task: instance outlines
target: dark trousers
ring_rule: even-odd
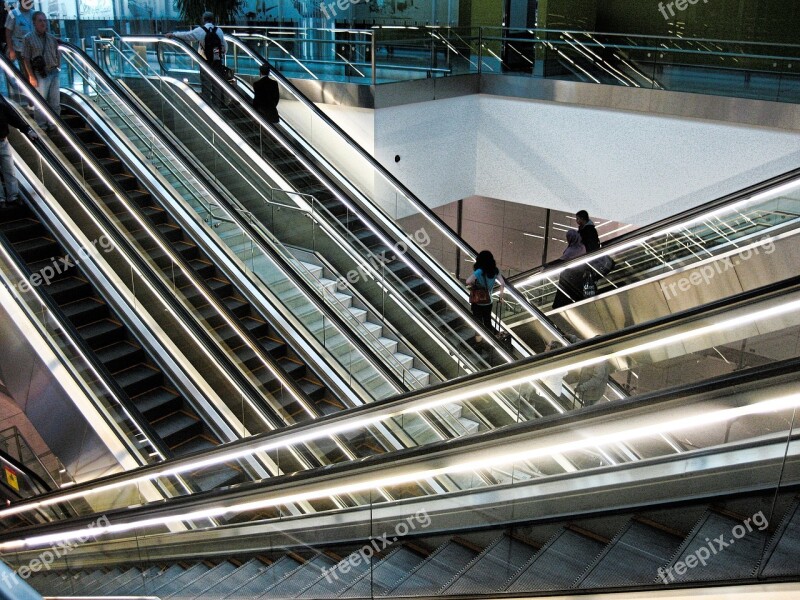
[[[471,304],[472,313],[474,317],[489,333],[493,335],[495,331],[492,325],[492,304],[486,305]]]

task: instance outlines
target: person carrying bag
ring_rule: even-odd
[[[504,287],[504,282],[491,252],[484,250],[477,255],[473,270],[473,274],[467,279],[466,283],[470,290],[470,303],[473,316],[490,334],[495,335],[495,330],[492,323],[492,295],[495,285],[499,285],[501,300]],[[480,336],[476,334],[475,343],[481,343]]]

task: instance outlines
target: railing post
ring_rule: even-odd
[[[482,74],[482,45],[483,47],[482,39],[482,35],[483,27],[479,27],[478,30],[478,75]]]
[[[376,70],[377,60],[376,56],[377,52],[377,43],[376,45],[377,30],[373,30],[371,38],[371,67],[372,71],[371,76],[371,85],[376,86],[377,77],[376,76]]]

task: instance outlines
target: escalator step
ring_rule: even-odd
[[[41,237],[44,232],[44,230],[39,222],[33,219],[24,218],[8,222],[6,222],[0,225],[0,230],[7,237],[10,242],[14,243],[34,237]],[[36,270],[31,266],[32,271]]]
[[[205,451],[216,447],[217,445],[213,441],[202,435],[198,435],[177,445],[172,448],[176,455],[184,456],[190,454]]]
[[[363,598],[383,596],[399,581],[405,577],[424,560],[423,556],[405,547],[399,547],[373,566],[371,573],[366,573],[350,587],[344,590],[339,597],[346,598]]]
[[[764,577],[797,576],[800,572],[800,562],[798,558],[800,554],[800,500],[796,499],[792,504],[781,524],[776,531],[765,556],[768,557],[762,574]]]
[[[581,534],[571,529],[564,528],[537,552],[512,581],[505,591],[511,593],[524,593],[543,590],[558,590],[572,587],[588,566],[600,553],[605,545],[600,541]]]
[[[104,318],[87,325],[78,328],[79,333],[92,348],[97,348],[108,345],[125,337],[125,330],[119,323],[109,318]]]
[[[59,245],[52,239],[48,237],[38,237],[18,242],[14,244],[15,249],[26,262],[31,262],[51,258],[59,255]]]
[[[152,425],[159,437],[171,448],[176,448],[192,438],[201,434],[203,430],[202,424],[197,417],[181,411],[171,414],[163,418],[152,423]]]
[[[665,531],[634,520],[627,524],[623,532],[616,537],[580,583],[579,588],[591,588],[615,586],[626,586],[638,584],[650,584],[653,580],[653,574],[657,572],[658,568],[667,563],[680,546],[682,538]]]
[[[686,559],[691,555],[698,556],[698,552],[702,548],[711,553],[711,549],[717,550],[702,568],[687,568],[682,575],[673,570],[666,575],[668,581],[695,581],[724,580],[748,578],[752,576],[757,566],[766,542],[766,533],[755,528],[739,539],[733,539],[733,532],[736,527],[744,527],[740,521],[732,517],[709,511],[686,539],[678,555],[664,570],[672,568],[679,562],[686,564]],[[726,545],[719,547],[717,540],[722,537],[721,543]]]
[[[62,310],[72,323],[78,326],[84,325],[96,321],[99,317],[108,316],[107,305],[102,301],[94,297],[89,297],[62,305]]]
[[[132,400],[139,410],[148,420],[153,421],[164,417],[177,411],[181,408],[182,404],[181,398],[175,392],[163,387],[159,387],[133,397]]]
[[[535,553],[535,548],[520,541],[504,535],[489,547],[462,571],[458,573],[454,579],[446,584],[439,593],[440,595],[494,593],[501,591],[507,583]]]
[[[98,358],[106,367],[112,373],[126,369],[130,366],[141,362],[145,358],[145,354],[141,347],[129,341],[122,341],[97,350],[96,353]]]
[[[81,277],[69,276],[54,281],[44,287],[48,294],[59,304],[64,304],[72,302],[90,295],[93,291],[91,287],[86,280]]]
[[[130,397],[135,396],[155,387],[159,386],[162,382],[162,376],[161,372],[152,366],[140,363],[129,367],[115,373],[114,376],[117,381]]]
[[[207,277],[211,275],[215,270],[214,265],[210,262],[204,259],[194,258],[188,262],[190,267],[200,276]]]
[[[279,366],[292,378],[297,379],[304,376],[306,372],[306,366],[303,364],[285,356],[278,359]]]
[[[455,575],[477,556],[478,552],[455,541],[451,540],[446,542],[414,570],[391,591],[391,595],[400,596],[433,595],[441,588],[443,583]]]

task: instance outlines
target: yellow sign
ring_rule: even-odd
[[[14,490],[19,491],[19,486],[16,473],[12,471],[7,467],[5,469],[6,480],[9,486],[13,488]]]

